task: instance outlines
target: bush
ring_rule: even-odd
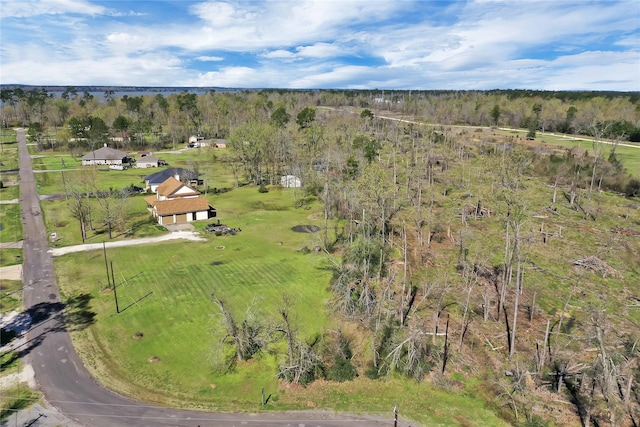
[[[338,382],[351,381],[357,376],[357,372],[353,365],[349,359],[345,359],[339,356],[336,356],[334,365],[330,367],[327,373],[327,379]]]
[[[378,368],[372,365],[366,369],[365,372],[365,376],[370,379],[379,379],[381,375]]]
[[[268,189],[263,183],[262,185],[260,185],[259,189],[259,193],[268,193],[269,190]]]

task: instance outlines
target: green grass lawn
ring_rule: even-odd
[[[14,242],[22,240],[23,237],[22,232],[22,224],[21,213],[19,204],[0,204],[0,224],[2,224],[2,228],[0,231],[0,242]]]
[[[32,164],[34,171],[43,170],[60,170],[80,168],[82,164],[81,157],[72,157],[69,153],[55,152],[42,152],[31,157]]]
[[[7,248],[0,250],[0,267],[9,266],[23,263],[22,262],[22,249]]]
[[[19,309],[21,305],[22,282],[18,280],[8,280],[0,279],[0,313],[8,312]]]
[[[143,195],[130,196],[126,201],[127,208],[126,217],[126,230],[114,230],[113,239],[109,239],[108,232],[102,221],[103,213],[99,205],[95,200],[91,200],[92,212],[92,226],[87,224],[87,239],[85,243],[99,243],[104,241],[121,240],[125,238],[135,238],[155,236],[164,233],[164,228],[159,226],[149,212]],[[47,233],[56,232],[59,238],[57,245],[61,247],[80,244],[82,243],[81,233],[79,221],[72,217],[69,206],[73,201],[62,198],[41,202]]]
[[[197,392],[192,398],[205,402],[213,401],[230,409],[236,407],[223,396],[237,396],[245,404],[252,399],[242,400],[244,388],[255,384],[253,374],[239,373],[218,378],[210,371],[210,357],[218,339],[210,333],[217,309],[210,298],[214,290],[239,316],[253,298],[261,299],[266,316],[273,317],[273,311],[285,293],[295,301],[296,320],[301,333],[307,336],[323,329],[328,320],[324,313],[324,302],[327,297],[328,272],[323,269],[325,261],[322,256],[297,252],[298,248],[312,244],[317,236],[293,232],[289,228],[297,223],[308,223],[309,210],[294,209],[288,194],[275,192],[260,195],[255,188],[238,189],[247,199],[258,198],[272,206],[278,206],[278,210],[257,210],[220,217],[226,224],[243,229],[237,236],[209,236],[206,242],[173,242],[109,250],[109,260],[113,262],[117,282],[127,281],[117,290],[120,308],[132,305],[119,315],[115,315],[114,296],[109,292],[100,292],[106,285],[106,273],[101,251],[64,256],[56,261],[56,269],[63,291],[68,298],[81,294],[89,294],[97,322],[85,332],[94,344],[107,354],[104,362],[109,370],[150,390],[161,389],[179,395]],[[275,360],[269,355],[255,362],[270,389],[275,389]],[[160,357],[161,363],[150,364],[145,361],[152,356]],[[143,340],[133,340],[132,335],[139,331],[144,333]],[[146,299],[134,302],[152,292]]]

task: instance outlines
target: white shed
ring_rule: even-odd
[[[285,188],[299,188],[303,185],[301,185],[301,180],[297,176],[291,175],[281,176],[281,186]]]

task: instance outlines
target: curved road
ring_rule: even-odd
[[[30,357],[36,380],[47,401],[72,420],[84,426],[106,427],[123,426],[218,426],[222,427],[241,426],[298,426],[303,427],[374,426],[393,425],[393,420],[370,417],[361,417],[324,411],[304,411],[300,412],[223,414],[172,409],[152,406],[123,397],[102,387],[90,375],[75,351],[65,327],[57,283],[55,278],[47,235],[42,216],[30,157],[27,149],[24,130],[18,130],[20,181],[20,198],[24,231],[23,298],[25,308],[31,312],[33,325],[27,335],[27,342],[20,350],[20,356]],[[408,425],[402,421],[401,426]]]

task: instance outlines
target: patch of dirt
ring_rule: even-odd
[[[150,363],[155,363],[160,361],[160,358],[156,356],[153,356],[148,359],[149,364]]]
[[[295,232],[304,233],[315,233],[321,230],[322,229],[318,226],[314,225],[297,225],[291,228],[291,230]]]

